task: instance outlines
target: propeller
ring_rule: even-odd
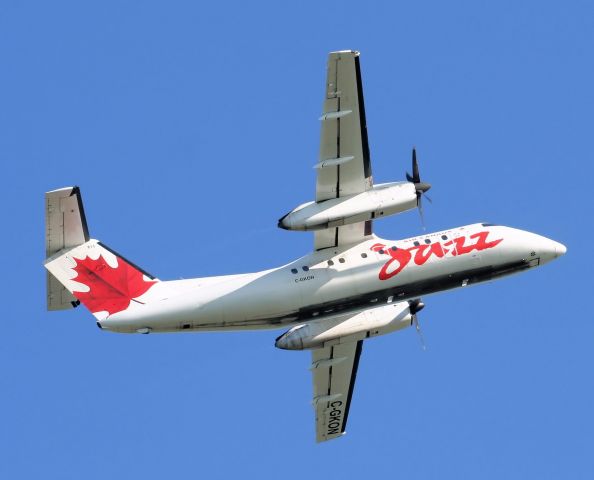
[[[406,171],[406,177],[408,181],[414,184],[416,193],[417,200],[417,204],[419,211],[420,216],[423,229],[425,229],[425,225],[422,204],[422,200],[423,194],[431,204],[432,200],[425,193],[431,188],[431,184],[421,181],[416,153],[416,148],[413,147],[412,154],[412,169],[413,173],[412,176]]]
[[[422,349],[425,351],[426,350],[426,346],[423,334],[422,333],[418,319],[417,314],[420,311],[426,306],[419,297],[418,299],[411,300],[407,303],[409,303],[409,310],[412,316],[411,321],[411,325],[414,324],[420,340]]]

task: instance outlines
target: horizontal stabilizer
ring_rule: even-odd
[[[90,239],[80,193],[79,187],[67,187],[45,193],[45,221],[46,259],[64,249],[68,249],[83,244]],[[48,270],[47,275],[47,310],[60,310],[75,307],[80,303]]]

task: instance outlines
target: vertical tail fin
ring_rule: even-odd
[[[89,238],[79,189],[75,187],[57,190],[46,194],[46,233],[47,257],[44,265],[48,271],[48,309],[53,310],[68,308],[82,303],[99,319],[103,319],[110,315],[127,309],[132,302],[143,303],[141,297],[157,282],[155,278],[98,241]]]

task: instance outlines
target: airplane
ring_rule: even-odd
[[[311,350],[316,439],[319,443],[345,434],[363,340],[418,325],[417,314],[424,306],[422,298],[435,293],[482,283],[541,266],[566,253],[566,246],[545,237],[507,226],[477,223],[398,240],[382,239],[372,233],[373,220],[414,209],[422,210],[422,198],[432,185],[421,180],[415,149],[412,160],[412,175],[406,174],[406,181],[373,184],[360,67],[360,54],[356,51],[338,51],[329,53],[321,126],[319,161],[314,165],[317,177],[315,199],[292,210],[277,221],[279,227],[292,231],[313,231],[314,251],[280,267],[253,273],[167,281],[159,280],[103,243],[90,237],[79,187],[68,187],[46,192],[46,257],[48,310],[62,310],[83,304],[94,316],[99,329],[123,333],[194,332],[285,328],[274,344],[285,350]]]

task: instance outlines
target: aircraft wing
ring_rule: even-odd
[[[372,176],[359,59],[359,52],[351,51],[339,51],[328,54],[327,75],[321,122],[321,135],[319,161],[317,165],[316,202],[364,192],[373,186]],[[363,241],[364,237],[371,234],[371,221],[367,221],[315,232],[315,250]]]
[[[352,395],[362,348],[363,340],[347,343],[324,348],[312,350],[312,365],[314,397],[313,402],[316,418],[316,439],[318,443],[339,437],[344,434],[347,422]]]

